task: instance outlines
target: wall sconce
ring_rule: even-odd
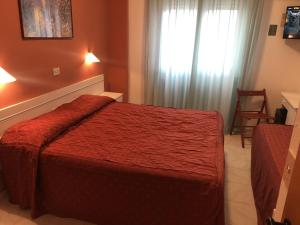
[[[10,83],[16,81],[16,79],[1,67],[0,68],[0,84],[5,84]]]
[[[86,54],[85,59],[85,63],[89,65],[94,63],[98,63],[101,61],[92,53],[90,52]]]

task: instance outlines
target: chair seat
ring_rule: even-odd
[[[257,112],[239,112],[239,116],[246,119],[273,119],[273,117],[268,115],[269,114]]]

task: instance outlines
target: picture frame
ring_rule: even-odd
[[[22,37],[24,39],[72,39],[73,37],[72,2],[71,0],[19,0],[19,8],[20,18]]]

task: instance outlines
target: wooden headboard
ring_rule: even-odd
[[[70,102],[80,96],[84,94],[101,95],[104,91],[104,75],[99,75],[88,79],[54,91],[48,93],[34,98],[11,106],[1,109],[0,110],[0,137],[7,128],[19,122],[26,120],[31,119],[44,113],[51,111],[61,105]]]

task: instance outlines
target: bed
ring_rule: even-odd
[[[290,142],[293,130],[293,126],[278,125],[272,124],[261,124],[255,129],[252,146],[251,175],[252,186],[258,219],[258,224],[261,225],[265,224],[265,220],[270,217],[272,217],[273,211],[275,209],[280,187],[282,177],[287,156]]]
[[[8,129],[1,139],[0,154],[4,180],[11,202],[25,209],[31,209],[33,219],[48,212],[58,216],[79,219],[98,224],[115,225],[183,225],[224,225],[224,175],[223,120],[219,113],[193,110],[183,110],[119,103],[108,97],[85,95],[75,100],[39,117],[20,123]]]

